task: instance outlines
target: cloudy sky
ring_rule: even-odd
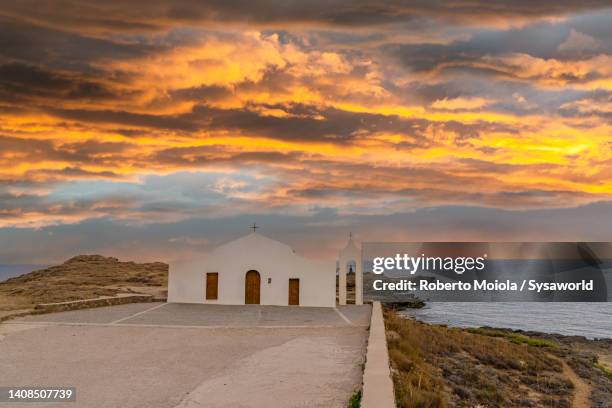
[[[299,252],[320,257],[332,256],[351,230],[361,240],[611,240],[612,231],[612,10],[609,1],[452,1],[374,2],[337,0],[293,2],[237,1],[0,1],[0,263],[56,262],[79,253],[101,253],[128,259],[176,260],[247,232],[253,220],[262,225],[261,232],[291,244]]]

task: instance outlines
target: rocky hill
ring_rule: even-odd
[[[32,272],[18,277],[12,278],[0,283],[0,310],[27,309],[38,303],[47,303],[96,298],[100,296],[110,296],[122,293],[141,293],[157,295],[163,295],[167,287],[168,265],[160,262],[148,263],[122,262],[115,258],[98,255],[80,255],[67,260],[63,264]]]

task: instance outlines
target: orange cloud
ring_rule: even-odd
[[[611,199],[612,128],[609,123],[612,59],[596,40],[569,33],[569,44],[549,46],[553,57],[521,52],[478,50],[479,43],[471,44],[472,32],[459,30],[430,50],[431,44],[412,35],[409,44],[422,52],[401,63],[387,53],[404,35],[391,28],[358,46],[366,31],[353,38],[347,31],[324,33],[331,39],[320,46],[316,41],[324,34],[310,35],[308,27],[296,26],[294,30],[262,30],[256,25],[203,28],[160,19],[152,30],[92,37],[92,31],[71,27],[84,55],[65,60],[52,56],[77,54],[61,43],[34,62],[18,50],[10,61],[0,61],[0,176],[5,204],[0,210],[0,226],[38,226],[104,217],[126,220],[172,220],[253,211],[307,214],[314,207],[331,207],[343,214],[378,214],[446,204],[459,204],[509,208],[543,208],[572,206]],[[167,198],[162,187],[141,188],[154,177],[169,181],[183,173],[216,176],[199,188],[211,196]],[[567,55],[586,40],[590,54]],[[117,197],[107,185],[127,189],[126,197]],[[82,195],[74,194],[71,184],[83,189]],[[88,46],[98,47],[98,53],[86,53]],[[167,24],[174,30],[159,29]]]

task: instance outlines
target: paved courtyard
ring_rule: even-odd
[[[371,306],[343,306],[336,309],[322,308],[143,303],[25,317],[0,324],[0,386],[74,386],[77,390],[77,402],[58,404],[44,403],[35,406],[105,407],[344,407],[351,394],[360,385]]]

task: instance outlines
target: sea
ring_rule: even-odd
[[[7,279],[25,274],[36,270],[45,268],[49,265],[29,264],[0,264],[0,282],[4,281]]]
[[[399,313],[426,323],[447,325],[453,327],[477,327],[486,326],[553,333],[570,336],[574,335],[583,336],[590,339],[599,338],[607,338],[612,339],[612,302],[428,302],[424,308],[418,309],[405,309]]]

